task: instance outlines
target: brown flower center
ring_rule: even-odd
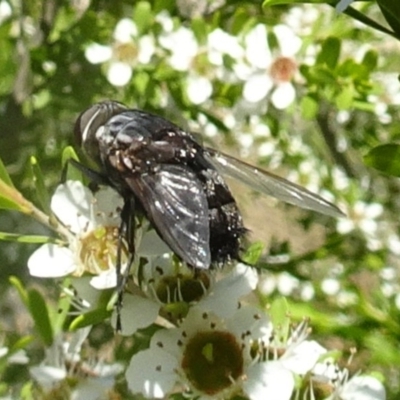
[[[233,384],[239,377],[243,375],[243,356],[241,347],[235,336],[228,332],[220,331],[209,331],[207,332],[199,332],[188,341],[184,353],[181,365],[186,374],[187,378],[196,389],[208,395],[214,395],[227,388]]]

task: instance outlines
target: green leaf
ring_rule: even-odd
[[[30,204],[22,195],[19,191],[12,186],[9,185],[4,181],[0,179],[0,209],[16,210],[25,213],[30,213],[31,209]]]
[[[14,187],[13,183],[6,169],[4,164],[0,157],[0,180],[2,180],[6,185]]]
[[[68,146],[63,150],[62,155],[62,164],[63,174],[64,174],[66,170],[66,174],[65,178],[69,180],[83,181],[83,178],[82,173],[72,166],[69,166],[69,159],[73,159],[79,162],[79,158],[76,153],[73,147],[69,146]]]
[[[61,293],[57,306],[57,311],[56,315],[53,315],[52,322],[53,327],[55,334],[56,334],[62,331],[64,325],[70,309],[72,299],[72,295],[68,295],[68,290],[71,292],[71,282],[72,282],[71,278],[65,278],[62,285],[64,289]]]
[[[302,99],[300,104],[302,116],[305,119],[311,120],[315,118],[318,112],[319,106],[319,104],[316,99],[315,99],[311,96],[304,96]]]
[[[370,50],[365,53],[365,54],[362,61],[362,65],[366,67],[369,71],[373,71],[377,66],[378,62],[378,53],[374,50]]]
[[[21,300],[28,309],[28,294],[25,288],[22,283],[18,278],[14,276],[10,276],[9,280],[11,285],[13,285],[17,291],[19,295]]]
[[[26,235],[4,232],[0,232],[0,240],[6,241],[10,241],[24,243],[42,244],[47,243],[57,243],[60,242],[56,239],[51,237],[38,235]]]
[[[346,110],[350,108],[351,108],[355,94],[355,90],[353,85],[349,84],[341,90],[335,99],[336,106],[337,106],[339,110]]]
[[[133,19],[138,29],[139,34],[143,34],[148,28],[151,24],[153,20],[153,17],[150,3],[146,1],[141,1],[136,4],[136,6],[134,12]]]
[[[397,36],[397,38],[400,38],[400,2],[392,0],[377,0],[378,5],[380,8],[386,20]]]
[[[53,332],[48,311],[45,300],[40,293],[40,292],[35,289],[28,290],[28,308],[33,319],[35,324],[35,327],[44,342],[47,346],[51,345],[53,341]]]
[[[11,349],[11,352],[17,352],[18,350],[25,349],[29,344],[33,342],[34,338],[33,336],[29,335],[28,336],[24,336],[18,339],[13,345]]]
[[[281,336],[280,338],[284,341],[288,338],[290,330],[289,305],[285,297],[280,297],[275,299],[272,304],[269,311],[274,328],[278,330]]]
[[[400,145],[392,143],[378,146],[371,150],[364,158],[365,164],[378,170],[388,175],[400,177]]]
[[[261,242],[254,242],[246,251],[246,252],[242,258],[244,262],[250,265],[254,265],[258,262],[265,247],[263,243]]]
[[[33,181],[35,185],[37,197],[42,208],[47,214],[51,214],[50,203],[50,197],[48,191],[44,182],[43,174],[39,165],[36,158],[32,156],[30,159],[31,170],[33,175]]]
[[[199,44],[206,44],[208,36],[207,33],[208,28],[204,18],[194,18],[191,22],[191,27],[194,33]]]
[[[80,315],[72,321],[68,329],[72,331],[88,326],[98,324],[111,317],[112,311],[102,308],[103,309],[98,309],[91,311],[85,313]]]
[[[333,70],[336,66],[338,62],[340,54],[341,48],[341,42],[338,38],[334,37],[329,37],[322,43],[322,47],[317,57],[316,63],[321,64],[325,64],[329,69]]]

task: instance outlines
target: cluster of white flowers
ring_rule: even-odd
[[[306,320],[292,329],[288,315],[279,315],[279,323],[273,320],[265,308],[253,304],[260,277],[255,269],[240,263],[226,268],[222,271],[204,271],[197,273],[175,261],[154,231],[144,235],[137,252],[148,261],[141,269],[134,269],[134,276],[140,274],[140,294],[126,294],[122,311],[122,335],[130,336],[140,329],[155,323],[161,325],[151,338],[149,348],[133,354],[125,373],[128,386],[132,393],[140,393],[147,398],[165,398],[175,393],[182,393],[189,397],[224,399],[239,395],[254,400],[270,398],[277,400],[288,400],[295,396],[317,399],[316,388],[323,384],[326,399],[385,400],[385,392],[382,383],[372,376],[358,375],[349,379],[347,370],[339,369],[329,352],[317,342],[308,339],[310,329]],[[59,221],[69,228],[71,236],[67,245],[46,244],[33,253],[28,263],[30,271],[35,276],[59,277],[69,275],[80,276],[86,272],[92,275],[91,285],[100,290],[115,286],[115,264],[118,245],[115,235],[107,236],[107,232],[119,226],[119,211],[122,205],[117,195],[108,189],[102,189],[93,194],[79,182],[69,181],[58,187],[52,199],[51,206]],[[74,398],[81,398],[84,393],[103,393],[114,385],[115,375],[123,371],[120,365],[89,365],[81,359],[82,345],[89,332],[89,327],[76,333],[66,342],[57,337],[42,363],[30,369],[33,378],[45,389],[53,386],[66,379],[76,369],[69,369],[67,365],[80,365],[92,371],[91,378],[82,380],[74,389]]]
[[[156,37],[150,33],[139,36],[135,23],[129,19],[122,19],[115,28],[113,42],[109,45],[94,43],[87,47],[86,56],[89,62],[105,64],[106,75],[110,83],[116,86],[124,86],[128,84],[138,66],[148,64],[153,57],[163,57],[175,71],[183,71],[187,95],[192,104],[202,104],[212,96],[214,80],[243,84],[242,98],[237,107],[244,109],[263,109],[268,95],[276,108],[283,109],[292,104],[295,98],[295,89],[291,82],[297,70],[296,56],[301,46],[301,41],[287,25],[277,25],[273,30],[279,45],[279,51],[271,50],[267,41],[268,35],[265,25],[259,24],[242,35],[234,36],[219,28],[208,33],[205,43],[200,43],[192,30],[183,26],[175,27],[171,17],[167,12],[162,12],[155,17],[155,21],[161,26],[162,32]],[[231,65],[226,66],[224,60],[227,56],[231,61]]]

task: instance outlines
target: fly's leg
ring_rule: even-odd
[[[116,266],[117,282],[117,299],[116,308],[117,314],[116,327],[116,331],[119,332],[122,330],[121,313],[123,302],[123,292],[128,279],[129,273],[135,257],[135,200],[132,196],[131,198],[126,199],[121,214],[121,222],[119,230]],[[128,249],[128,262],[125,271],[121,272],[122,258],[122,251],[124,244],[124,240],[125,238]]]
[[[69,165],[73,166],[77,170],[82,173],[82,175],[86,177],[90,180],[92,184],[99,185],[105,185],[109,186],[109,182],[106,176],[92,169],[87,167],[76,160],[70,157],[66,162],[63,168],[61,178],[61,182],[64,183],[66,182],[67,174]]]

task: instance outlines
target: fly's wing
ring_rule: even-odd
[[[209,268],[211,261],[209,241],[210,237],[208,209],[207,199],[200,181],[196,178],[195,174],[186,168],[176,165],[161,165],[155,173],[144,174],[134,178],[125,178],[127,183],[139,199],[146,212],[148,217],[162,238],[166,242],[173,252],[190,265],[197,268]]]
[[[225,174],[240,181],[245,184],[263,193],[271,196],[290,204],[306,209],[310,209],[329,216],[336,217],[344,216],[341,210],[331,203],[319,196],[298,185],[271,173],[257,168],[237,159],[209,148],[206,148],[205,157],[216,169]]]

